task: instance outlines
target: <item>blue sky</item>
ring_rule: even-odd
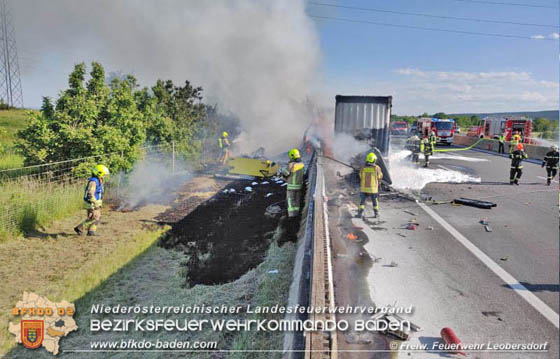
[[[558,35],[558,2],[553,0],[364,0],[312,0],[320,3],[447,16],[554,25],[554,28],[484,23],[372,12],[313,5],[311,0],[238,0],[196,0],[120,1],[100,0],[93,2],[69,0],[12,0],[26,107],[39,107],[42,95],[54,97],[67,86],[67,76],[76,62],[100,61],[108,70],[135,74],[143,85],[151,85],[158,78],[170,78],[181,84],[186,78],[203,86],[207,94],[232,107],[255,98],[251,93],[263,95],[259,103],[251,103],[248,117],[261,118],[270,106],[265,100],[284,95],[287,104],[293,98],[304,98],[308,95],[322,105],[333,106],[335,94],[394,95],[394,112],[400,114],[509,111],[558,109],[558,40],[516,39],[459,34],[318,19],[309,16],[325,16],[412,26],[550,38]],[[525,3],[554,7],[542,8],[488,4],[484,1]]]
[[[317,19],[313,19],[319,32],[323,56],[322,72],[329,94],[336,92],[359,94],[394,94],[394,111],[398,113],[415,113],[424,109],[429,112],[440,109],[453,112],[532,110],[558,108],[558,41],[529,40],[456,34]],[[316,0],[320,3],[447,16],[554,25],[558,26],[558,9],[498,5],[449,0],[350,0],[346,1]],[[511,34],[530,37],[537,35],[549,36],[558,32],[558,28],[509,25],[441,19],[363,11],[314,5],[308,2],[306,14],[395,24],[476,32]],[[556,7],[559,2],[548,0],[526,0],[526,3]]]

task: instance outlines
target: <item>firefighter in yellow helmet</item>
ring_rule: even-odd
[[[104,191],[104,180],[105,176],[110,174],[108,169],[105,165],[99,164],[92,169],[92,175],[88,180],[85,190],[83,199],[84,199],[87,212],[87,218],[73,229],[80,236],[83,232],[84,226],[87,231],[87,236],[96,236],[96,230],[101,217],[101,210]]]
[[[230,144],[228,138],[228,133],[225,131],[223,131],[221,136],[218,140],[218,145],[220,149],[220,153],[219,162],[223,165],[227,164],[230,154]]]
[[[298,149],[292,149],[288,152],[289,162],[287,167],[282,173],[287,183],[287,193],[286,193],[288,217],[295,217],[299,214],[302,198],[302,193],[304,177],[304,165],[301,159],[300,153]]]
[[[374,152],[367,153],[365,165],[361,169],[359,174],[360,180],[360,203],[357,217],[362,217],[365,207],[365,203],[368,197],[371,198],[375,217],[379,216],[378,194],[379,182],[383,176],[381,168],[376,163],[377,157]]]
[[[424,162],[424,167],[428,167],[429,165],[429,158],[433,153],[433,146],[430,142],[430,140],[426,137],[421,140],[420,145],[420,151],[424,154],[425,164]]]
[[[511,137],[510,146],[510,154],[514,152],[517,148],[517,146],[522,140],[522,136],[518,133],[520,132],[516,130]]]

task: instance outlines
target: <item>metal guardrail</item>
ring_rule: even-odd
[[[324,323],[328,321],[336,321],[334,310],[335,303],[331,256],[331,247],[328,224],[328,217],[326,204],[325,181],[323,170],[322,158],[318,157],[316,164],[316,183],[313,195],[314,208],[313,223],[313,241],[310,301],[309,305],[313,308],[329,308],[331,311],[314,312],[310,319],[317,323]],[[306,334],[306,359],[337,359],[337,331],[324,331],[320,329]]]
[[[315,203],[314,195],[316,186],[316,155],[315,152],[306,167],[306,173],[307,177],[305,203],[302,213],[302,224],[295,261],[288,305],[293,306],[298,305],[302,307],[308,307],[310,299],[311,275],[313,239],[314,228],[313,223]],[[303,359],[305,354],[305,340],[304,333],[294,332],[286,332],[284,339],[283,349],[284,353],[283,357],[289,359]],[[308,320],[308,315],[304,313],[286,315],[286,319],[291,320]]]
[[[321,160],[315,153],[308,165],[307,178],[307,189],[302,219],[302,229],[294,267],[293,279],[288,306],[298,305],[302,307],[329,307],[334,308],[334,288],[332,278],[332,267],[325,192],[325,185]],[[284,358],[293,359],[337,358],[337,340],[335,332],[315,331],[316,332],[298,333],[287,332],[284,341]],[[288,320],[309,320],[316,321],[335,320],[334,314],[325,313],[319,314],[305,314],[301,313],[287,316]]]

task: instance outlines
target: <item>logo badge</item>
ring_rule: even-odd
[[[40,347],[43,341],[44,335],[44,320],[21,320],[21,336],[22,342],[26,348],[33,349]]]

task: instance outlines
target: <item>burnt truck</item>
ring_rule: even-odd
[[[392,103],[392,96],[350,96],[336,95],[335,120],[335,135],[342,133],[350,135],[360,141],[367,142],[370,147],[377,155],[378,159],[378,163],[383,171],[385,183],[392,184],[386,163],[388,156],[390,144],[390,123]]]

